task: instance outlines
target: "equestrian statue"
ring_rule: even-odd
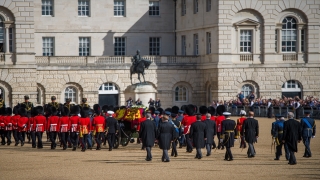
[[[130,75],[131,85],[132,83],[132,74],[138,73],[138,78],[141,85],[140,74],[142,74],[144,81],[145,84],[146,82],[145,83],[144,70],[147,69],[148,69],[151,63],[151,61],[146,59],[142,59],[139,50],[137,50],[137,54],[135,55],[131,58],[132,64],[130,68]]]

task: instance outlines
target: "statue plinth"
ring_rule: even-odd
[[[128,86],[126,90],[124,92],[125,98],[126,100],[130,98],[131,97],[135,102],[139,97],[142,102],[143,105],[148,106],[148,103],[151,97],[154,100],[156,98],[156,94],[157,92],[153,85],[145,83],[140,83],[142,84],[134,84],[130,86]]]

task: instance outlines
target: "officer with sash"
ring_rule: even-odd
[[[49,102],[48,105],[51,106],[55,107],[57,110],[59,108],[59,104],[60,103],[56,102],[56,96],[51,96],[51,101],[53,102]]]
[[[82,98],[82,104],[81,102],[80,107],[86,107],[90,108],[90,106],[87,102],[87,98]]]
[[[172,143],[172,149],[171,156],[177,157],[178,156],[177,149],[178,139],[179,135],[179,131],[181,124],[177,119],[176,121],[177,114],[173,113],[171,113],[171,116],[172,120],[170,121],[171,123],[174,127],[175,128],[174,139]]]
[[[31,109],[34,107],[32,102],[29,102],[29,97],[30,96],[26,95],[24,97],[25,102],[22,103],[26,108],[27,113],[30,114],[31,113]]]
[[[66,103],[64,103],[64,107],[67,107],[69,110],[70,111],[71,106],[75,105],[74,104],[70,104],[71,100],[71,98],[66,98]]]
[[[305,117],[301,119],[300,124],[302,135],[303,142],[305,146],[305,150],[304,155],[303,157],[308,158],[312,156],[311,150],[310,147],[310,140],[311,138],[315,138],[316,128],[315,120],[311,118],[310,117],[310,113],[309,111],[305,111]]]
[[[276,122],[274,128],[274,132],[273,137],[276,144],[276,150],[275,155],[276,153],[276,158],[273,160],[279,160],[281,155],[282,155],[282,147],[284,144],[285,152],[285,156],[288,161],[289,157],[289,152],[286,144],[285,144],[281,141],[283,137],[283,130],[285,119],[284,121],[284,116],[280,115],[277,115],[278,120]]]
[[[235,135],[236,133],[237,135],[236,123],[235,121],[230,119],[229,116],[230,118],[231,113],[227,112],[223,112],[223,116],[224,115],[226,119],[221,122],[221,130],[220,143],[224,145],[226,147],[226,151],[224,160],[229,161],[233,161],[233,156],[231,151],[231,147],[234,147]]]

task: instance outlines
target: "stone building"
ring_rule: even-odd
[[[126,93],[131,84],[130,75],[131,58],[138,48],[143,56],[153,62],[146,72],[146,81],[153,86],[157,97],[161,98],[163,107],[186,104],[208,105],[212,100],[232,100],[241,90],[246,95],[253,91],[259,96],[265,98],[297,95],[304,97],[310,95],[320,97],[320,57],[320,37],[320,1],[314,0],[114,0],[0,0],[0,90],[8,107],[23,101],[23,96],[28,95],[34,104],[44,104],[50,102],[50,97],[55,95],[62,104],[65,98],[70,97],[74,103],[80,103],[82,97],[87,97],[89,103],[124,105],[127,98]],[[137,75],[133,75],[134,83],[138,82]]]

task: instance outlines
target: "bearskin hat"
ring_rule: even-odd
[[[45,109],[41,106],[37,106],[36,108],[37,110],[37,114],[43,114],[44,110]]]
[[[27,108],[25,104],[20,104],[20,107],[23,108]]]
[[[19,115],[22,117],[27,117],[27,112],[25,108],[21,107],[19,109]]]
[[[186,114],[190,116],[193,116],[195,113],[195,106],[191,104],[189,105],[187,105],[185,109]]]
[[[167,111],[171,113],[172,111],[172,109],[170,108],[166,108],[165,111]]]
[[[108,109],[108,111],[113,111],[114,110],[114,106],[112,105],[110,105]]]
[[[183,107],[182,105],[180,109],[185,112],[186,110],[187,105],[183,105]]]
[[[6,115],[11,116],[12,114],[12,108],[11,107],[7,107],[5,111],[6,113]]]
[[[107,113],[108,109],[109,111],[109,106],[107,105],[103,105],[102,107],[102,111],[103,113]]]
[[[119,110],[120,108],[121,107],[117,106],[115,107],[114,107],[113,111],[115,112]]]
[[[56,108],[52,106],[50,109],[50,111],[51,115],[55,115],[53,116],[57,115],[57,111],[58,112]]]
[[[101,108],[99,104],[94,104],[93,109],[95,114],[100,115],[101,113]]]
[[[70,111],[69,110],[67,107],[63,107],[62,112],[61,110],[61,115],[64,116],[69,116]],[[72,108],[72,107],[71,106],[71,108]]]
[[[223,115],[223,112],[227,111],[226,110],[225,106],[223,105],[219,105],[217,108],[217,114],[219,115]]]
[[[155,108],[154,107],[150,107],[149,110],[151,114],[154,114],[155,112]]]
[[[71,106],[70,109],[70,114],[76,115],[80,113],[80,106],[76,105],[75,106]]]
[[[178,114],[179,111],[179,107],[177,106],[173,106],[172,109],[172,113],[177,114]]]
[[[15,106],[14,105],[13,112],[16,116],[17,115],[19,114],[19,112],[20,104],[19,104]]]
[[[81,114],[81,117],[84,118],[88,117],[89,115],[90,108],[86,107],[83,107],[80,114]]]
[[[3,108],[0,108],[0,115],[5,115],[6,111],[5,107],[1,107]]]
[[[199,111],[202,115],[208,113],[208,108],[205,106],[200,106],[199,109]]]
[[[33,107],[31,110],[31,117],[34,117],[38,115],[37,110],[37,108]]]
[[[158,108],[157,111],[159,111],[159,114],[162,114],[164,110],[162,108]]]
[[[216,112],[216,109],[214,107],[210,106],[209,108],[208,106],[208,112],[212,115],[210,116],[214,116]]]

